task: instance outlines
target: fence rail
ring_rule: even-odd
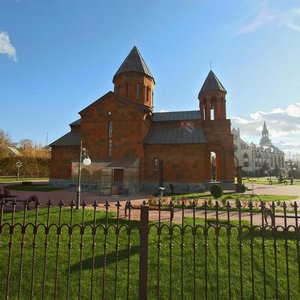
[[[88,205],[84,202],[78,211],[73,202],[66,207],[62,201],[55,208],[49,200],[47,207],[40,208],[38,201],[26,201],[22,203],[11,200],[0,199],[0,299],[7,299],[187,299],[300,299],[300,237],[298,209],[298,203],[230,202],[187,200],[165,203],[159,200],[154,208],[144,203],[139,209],[130,202],[105,203]]]

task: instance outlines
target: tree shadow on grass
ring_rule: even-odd
[[[103,255],[97,256],[94,259],[94,269],[98,269],[101,268],[106,267],[112,264],[115,264],[118,259],[118,262],[125,260],[128,260],[128,257],[130,257],[138,253],[139,253],[140,246],[133,246],[129,249],[123,249],[117,252],[116,251],[108,253],[105,257],[103,253]],[[82,261],[82,270],[87,270],[92,269],[93,264],[92,257],[90,257]],[[76,262],[78,263],[72,265],[70,269],[71,272],[77,272],[80,268],[80,262]],[[117,256],[118,253],[118,258]]]

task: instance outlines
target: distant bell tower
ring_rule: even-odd
[[[226,101],[225,97],[227,92],[211,69],[198,95],[200,111],[203,117],[203,120],[226,120]]]
[[[135,45],[119,68],[113,78],[114,88],[114,92],[118,94],[122,97],[128,100],[141,104],[148,106],[153,111],[153,101],[154,87],[155,83],[154,78],[136,46]]]
[[[264,122],[262,133],[262,136],[259,144],[262,146],[270,146],[271,144],[271,140],[270,140],[268,131],[265,121]]]

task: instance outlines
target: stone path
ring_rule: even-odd
[[[111,211],[116,210],[115,205],[119,199],[121,205],[120,216],[125,218],[125,210],[124,210],[126,202],[130,200],[135,205],[141,205],[145,199],[146,201],[148,196],[142,193],[130,197],[118,196],[100,196],[95,193],[86,193],[82,192],[81,199],[86,201],[86,202],[90,207],[96,199],[100,210],[102,206],[104,210],[105,201],[109,200],[111,205],[109,210]],[[50,199],[54,205],[58,205],[61,199],[64,201],[65,206],[69,206],[72,200],[75,201],[76,195],[76,189],[69,189],[46,192],[13,191],[13,194],[17,195],[18,199],[25,199],[33,195],[38,197],[41,207],[45,207]],[[260,195],[264,194],[275,195],[284,195],[299,196],[295,201],[300,205],[300,185],[275,185],[247,184],[249,190],[245,193],[250,194],[255,194]],[[181,223],[182,217],[181,209],[175,209],[174,222]],[[254,213],[253,216],[253,223],[261,226],[262,220],[261,214]],[[170,221],[170,212],[163,211],[161,214],[161,221]],[[139,215],[140,211],[137,209],[133,209],[131,213],[131,218],[134,219],[139,220],[140,216]],[[158,211],[150,211],[150,220],[158,220]],[[237,212],[231,212],[230,215],[231,220],[238,220],[239,217]],[[227,212],[219,212],[219,218],[223,220],[227,219]],[[246,220],[250,221],[250,213],[243,213],[243,220]],[[283,225],[283,218],[276,218],[276,225]],[[185,216],[192,217],[192,210],[188,209],[185,212]],[[204,217],[204,211],[198,211],[195,217]],[[215,218],[215,212],[210,211],[208,214],[208,218]],[[294,225],[294,220],[289,218],[289,225]],[[9,183],[1,183],[0,188],[1,188]]]

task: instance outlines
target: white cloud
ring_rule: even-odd
[[[0,54],[5,54],[7,55],[15,61],[17,61],[16,49],[15,48],[11,43],[7,32],[2,31],[1,33],[0,31]]]
[[[243,34],[250,33],[255,31],[264,25],[273,21],[276,17],[275,15],[271,15],[268,11],[265,10],[261,12],[255,17],[255,19],[248,24],[246,25],[236,32],[237,35]]]
[[[241,135],[244,140],[249,143],[253,142],[258,144],[261,137],[261,133],[264,120],[269,131],[269,136],[273,144],[277,146],[284,151],[296,152],[300,153],[300,102],[294,104],[290,105],[285,108],[277,108],[268,112],[260,111],[250,114],[248,119],[244,118],[234,117],[231,118],[232,127],[236,128],[240,128]]]
[[[239,29],[234,32],[238,35],[246,34],[257,31],[259,29],[268,24],[273,24],[282,27],[286,27],[295,31],[300,32],[300,1],[289,2],[295,7],[289,7],[283,1],[283,5],[280,6],[280,0],[279,2],[264,0],[266,1],[261,1],[260,5],[255,4],[252,9],[249,13],[246,21],[243,19],[239,20]]]

